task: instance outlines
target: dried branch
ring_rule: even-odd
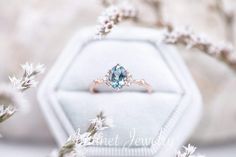
[[[27,64],[25,64],[21,66],[24,71],[23,76],[20,78],[16,78],[15,76],[11,77],[9,77],[10,80],[14,87],[20,91],[22,91],[22,92],[32,87],[35,87],[38,83],[38,82],[34,80],[37,75],[44,72],[45,69],[44,66],[45,65],[39,64],[38,65],[34,67],[33,64],[25,63]]]
[[[234,26],[235,18],[234,9],[230,8],[227,9],[225,6],[223,1],[221,0],[215,0],[215,4],[210,6],[210,9],[214,11],[220,16],[222,21],[224,22],[225,26],[227,40],[233,43],[234,43]]]
[[[53,156],[50,157],[78,157],[85,156],[85,153],[84,148],[89,145],[98,143],[101,139],[102,138],[102,134],[101,131],[102,131],[113,126],[112,122],[113,121],[105,116],[104,116],[103,112],[100,112],[94,120],[93,118],[90,122],[90,124],[86,132],[82,134],[81,135],[80,130],[77,130],[74,135],[70,136],[67,141],[61,149],[56,153],[54,152]]]
[[[189,144],[186,148],[184,145],[183,150],[184,151],[178,151],[176,155],[176,157],[205,157],[201,155],[193,155],[196,150],[196,147],[193,146]]]
[[[188,47],[186,48],[195,48],[201,51],[201,52],[205,52],[207,55],[212,56],[220,60],[230,67],[234,70],[236,71],[236,57],[233,49],[232,46],[231,46],[224,44],[216,44],[205,37],[194,33],[188,29],[181,31],[177,31],[175,30],[171,32],[167,32],[164,37],[162,41],[168,44],[181,45]]]
[[[0,123],[8,119],[20,108],[26,104],[26,102],[21,94],[21,93],[30,88],[36,86],[38,82],[34,80],[36,76],[44,71],[44,66],[40,64],[35,67],[34,68],[33,64],[25,63],[27,64],[22,65],[22,69],[24,70],[24,73],[22,77],[18,79],[19,78],[13,77],[9,77],[10,80],[14,88],[7,86],[0,86],[0,98],[3,103],[1,101],[0,108]]]
[[[178,45],[178,44],[186,46],[189,48],[196,48],[202,52],[203,52],[211,56],[220,60],[231,68],[236,71],[236,59],[235,55],[234,50],[232,47],[225,44],[216,44],[199,35],[193,33],[188,31],[176,31],[174,26],[170,23],[165,22],[165,21],[161,13],[161,9],[162,5],[161,4],[161,0],[150,0],[146,1],[146,3],[154,7],[159,19],[157,19],[161,25],[157,25],[155,26],[159,28],[161,26],[169,31],[165,35],[163,41],[164,42],[168,44]],[[104,16],[106,17],[103,23],[102,21],[99,31],[98,35],[101,36],[105,36],[109,33],[110,33],[114,25],[115,24],[121,22],[121,20],[119,20],[120,15],[119,15],[118,11],[109,11],[113,13],[109,16]],[[227,16],[227,20],[229,24],[233,21],[233,17],[232,13],[224,12],[225,19]],[[218,10],[222,10],[221,5],[218,5]],[[136,13],[138,12],[138,11],[134,9]],[[137,16],[136,19],[140,19]],[[114,17],[112,18],[107,18],[109,17]]]
[[[123,3],[116,6],[111,6],[106,9],[98,19],[99,23],[96,35],[96,38],[100,38],[99,39],[106,36],[107,34],[111,32],[111,31],[114,27],[114,26],[118,24],[122,21],[124,21],[130,19],[134,19],[137,15],[137,11],[135,8],[135,7],[128,3]]]

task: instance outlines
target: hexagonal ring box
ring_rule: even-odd
[[[129,156],[142,156],[169,157],[182,145],[192,132],[200,117],[201,111],[201,97],[197,88],[186,67],[175,48],[160,43],[158,39],[160,32],[150,29],[124,27],[117,29],[107,38],[103,40],[95,40],[91,39],[92,33],[90,28],[77,32],[46,77],[41,85],[38,96],[42,110],[59,146],[65,142],[69,135],[79,127],[83,133],[89,125],[89,121],[101,111],[114,120],[114,127],[104,131],[104,139],[110,140],[109,144],[105,142],[99,145],[93,145],[86,148],[87,156],[114,156],[118,157]],[[94,94],[89,92],[89,86],[93,80],[104,76],[108,70],[117,64],[123,65],[131,74],[135,78],[144,79],[153,87],[153,91],[150,95],[138,86],[125,87],[118,92],[113,90],[105,85],[98,88],[100,92]],[[157,138],[162,140],[156,142]]]

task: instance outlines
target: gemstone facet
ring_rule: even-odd
[[[127,77],[127,73],[126,69],[122,66],[121,67],[118,63],[117,65],[113,67],[109,73],[108,79],[110,83],[111,87],[117,90],[121,89],[126,83]]]

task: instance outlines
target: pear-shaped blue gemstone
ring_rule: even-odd
[[[125,81],[127,78],[127,73],[126,69],[123,66],[118,65],[114,66],[111,70],[111,71],[109,75],[109,79],[111,86],[115,89],[120,89],[125,85]]]

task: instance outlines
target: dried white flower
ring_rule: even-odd
[[[14,76],[9,78],[13,86],[20,91],[24,91],[32,87],[35,87],[38,83],[38,82],[34,80],[37,75],[44,72],[45,70],[44,65],[40,64],[39,64],[35,66],[34,65],[29,63],[24,63],[26,64],[22,65],[21,66],[24,72],[23,76],[21,78],[17,78]]]
[[[95,129],[100,130],[104,129],[103,128],[103,122],[101,118],[97,118],[93,119],[89,122],[92,122],[90,123],[94,125]]]
[[[85,133],[80,134],[80,129],[77,130],[74,134],[69,137],[67,141],[64,145],[59,151],[57,157],[84,157],[85,155],[85,150],[84,148],[89,145],[98,143],[102,138],[102,134],[101,131],[108,128],[109,127],[103,112],[100,112],[95,119],[94,119],[90,121],[90,125]]]
[[[107,8],[98,19],[99,26],[98,24],[97,28],[97,32],[95,38],[99,38],[99,39],[105,36],[109,33],[110,33],[114,26],[119,23],[123,20],[135,18],[137,15],[137,11],[134,6],[129,3],[125,2],[117,5],[116,6],[114,5]]]
[[[91,124],[96,130],[103,130],[107,128],[113,127],[113,120],[111,118],[107,117],[106,118],[103,114],[103,112],[101,112],[100,115],[99,115],[94,119],[90,120]]]
[[[24,71],[24,73],[22,77],[20,78],[16,78],[15,76],[11,77],[9,77],[10,81],[13,86],[15,88],[12,88],[12,86],[6,85],[0,85],[0,104],[5,104],[0,106],[1,107],[0,116],[0,122],[2,122],[9,118],[20,108],[25,108],[27,103],[23,97],[24,96],[20,93],[22,92],[30,88],[30,87],[34,87],[36,86],[38,82],[34,80],[37,75],[44,72],[44,66],[40,64],[33,66],[33,64],[25,63],[27,64],[21,65],[21,66]]]
[[[227,65],[233,69],[236,70],[236,59],[235,55],[236,55],[232,46],[233,45],[225,44],[217,44],[211,41],[203,35],[199,35],[194,33],[189,29],[186,29],[182,30],[174,30],[170,32],[169,31],[165,33],[163,38],[162,40],[164,43],[178,45],[178,44],[186,46],[188,48],[195,48],[201,51],[222,61]]]
[[[77,144],[87,146],[93,144],[93,137],[90,136],[90,133],[86,132],[82,134],[78,134],[77,137],[78,135],[77,140]]]
[[[16,111],[20,109],[21,110],[26,110],[28,106],[28,105],[27,101],[26,101],[21,93],[11,86],[7,84],[1,84],[0,87],[0,104],[3,104],[0,107],[1,108],[0,121],[1,122],[5,121],[7,119],[12,116],[15,112]]]
[[[184,148],[186,153],[191,155],[192,154],[196,151],[196,147],[189,144],[188,145],[186,148],[184,145],[183,149]]]
[[[24,70],[26,74],[24,75],[32,76],[32,77],[38,74],[38,73],[42,73],[46,70],[45,69],[43,64],[39,64],[34,67],[33,64],[31,64],[27,62],[25,64],[21,65],[22,69]]]
[[[193,145],[188,144],[187,148],[186,146],[183,147],[183,151],[178,151],[176,155],[176,157],[205,157],[202,155],[193,155],[196,150],[196,147],[192,146]]]

